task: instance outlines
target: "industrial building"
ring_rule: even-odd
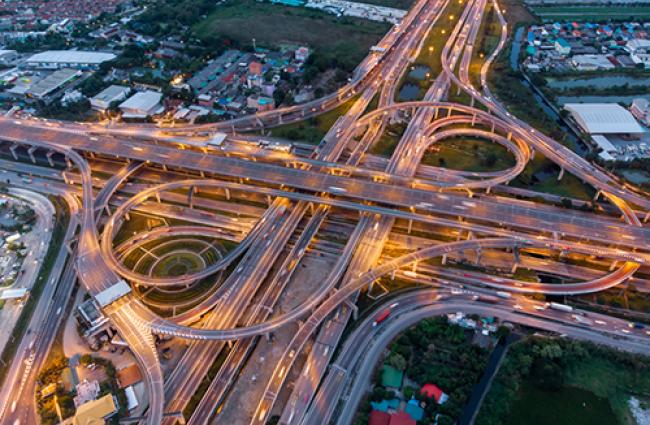
[[[626,135],[633,137],[643,134],[645,131],[639,124],[631,113],[623,107],[615,103],[586,103],[584,104],[565,104],[564,107],[571,115],[573,119],[585,133],[592,135],[597,134],[613,134]]]
[[[77,78],[82,75],[82,71],[74,69],[60,69],[41,80],[33,84],[26,90],[25,94],[30,97],[40,100],[51,94],[57,90],[63,87]]]
[[[33,55],[26,61],[26,65],[33,68],[48,69],[72,68],[81,69],[97,69],[103,63],[115,59],[116,55],[109,53],[89,51],[65,50],[53,50],[39,53]]]
[[[90,99],[92,109],[103,112],[109,108],[113,102],[117,102],[122,101],[126,98],[131,91],[129,87],[117,85],[112,85],[102,91],[98,94]]]
[[[123,114],[122,118],[145,118],[163,112],[164,108],[161,104],[162,94],[154,91],[146,91],[142,92],[138,92],[119,105],[119,107]]]

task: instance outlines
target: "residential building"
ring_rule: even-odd
[[[645,98],[638,98],[634,99],[630,107],[630,111],[634,117],[646,126],[650,126],[650,102]]]
[[[556,51],[561,55],[567,56],[570,55],[571,51],[571,47],[569,43],[563,38],[558,38],[555,42],[554,46]]]
[[[646,68],[650,67],[650,40],[644,39],[640,39],[637,38],[630,40],[626,43],[625,48],[630,54],[630,57],[634,63],[639,64],[643,64]]]
[[[110,418],[117,413],[118,410],[115,398],[112,394],[108,394],[99,399],[85,403],[79,406],[72,421],[73,425],[93,425],[104,424],[106,420]]]

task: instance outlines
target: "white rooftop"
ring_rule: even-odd
[[[52,50],[35,54],[30,57],[27,62],[30,63],[69,63],[92,64],[99,64],[114,59],[116,55],[109,53],[90,51],[64,50]]]
[[[635,134],[644,133],[644,129],[639,124],[631,113],[623,107],[615,103],[587,103],[583,104],[565,104],[564,108],[571,113],[573,117],[583,130],[590,134]]]
[[[105,102],[111,102],[116,98],[125,95],[130,91],[129,87],[117,85],[111,85],[93,97],[92,99]]]
[[[120,280],[115,284],[96,295],[95,298],[100,307],[105,307],[120,298],[126,295],[131,292],[131,288],[124,280]]]
[[[6,289],[2,291],[0,291],[0,300],[6,300],[20,298],[24,297],[27,293],[27,289],[25,288],[16,288],[14,289]]]
[[[120,108],[124,109],[144,111],[149,111],[156,107],[160,102],[162,98],[162,94],[158,92],[152,91],[146,91],[142,92],[138,92],[119,105]]]

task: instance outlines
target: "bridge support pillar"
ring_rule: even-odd
[[[155,194],[155,195],[157,203],[159,203],[160,205],[161,201],[160,194],[158,193]]]
[[[106,216],[110,216],[112,213],[108,204],[107,202],[104,206],[105,213],[108,215]]]
[[[397,271],[393,270],[390,275],[391,276],[391,280],[395,281],[393,280],[395,280],[395,276],[396,272]]]
[[[559,181],[561,180],[564,174],[564,169],[565,168],[561,167],[560,172],[557,179]]]
[[[476,114],[474,114],[472,115],[472,119],[471,126],[473,127],[475,126],[476,118]]]
[[[69,169],[71,169],[73,167],[72,163],[68,157],[66,155],[65,159],[66,163],[66,167]]]
[[[532,161],[535,157],[535,150],[536,149],[532,148],[530,150],[531,154],[530,152],[530,158]]]
[[[353,319],[354,321],[358,320],[358,307],[352,302],[349,299],[345,301],[345,305],[352,311]]]
[[[66,171],[61,171],[61,175],[63,180],[65,184],[69,184],[66,173],[64,172]]]
[[[52,157],[54,153],[53,151],[49,151],[46,153],[46,157],[50,166],[53,167],[54,167],[54,163]]]
[[[482,257],[482,250],[480,246],[479,246],[476,251],[476,265],[479,266],[480,266],[481,261]]]
[[[446,265],[447,261],[447,254],[443,254],[442,259],[442,265]]]
[[[191,186],[188,193],[188,204],[190,209],[193,209],[193,204],[194,186]]]
[[[470,230],[468,233],[467,240],[471,240],[474,239],[474,235],[472,231]]]
[[[511,274],[512,274],[516,273],[518,266],[517,262],[516,264],[515,262],[512,266],[511,270]]]
[[[281,113],[278,117],[278,124],[281,125],[283,124],[283,121]]]
[[[33,146],[28,149],[28,154],[32,163],[36,163],[36,162],[34,155],[35,150],[36,152],[36,147]]]
[[[553,231],[553,237],[554,241],[558,242],[557,241],[558,239],[558,233],[557,231]]]
[[[600,191],[602,190],[598,190],[595,195],[593,199],[594,202],[596,202],[599,198],[602,192]]]
[[[475,103],[475,98],[472,96],[470,100],[470,106],[473,107],[474,107]]]
[[[491,126],[491,132],[494,133],[495,131],[495,123],[493,122]]]
[[[163,163],[162,166],[163,169],[166,173],[168,170],[166,164]]]
[[[438,118],[439,108],[437,107],[435,108],[434,109],[434,120],[437,120]]]
[[[648,212],[644,217],[643,221],[645,224],[648,220],[649,218],[650,220],[650,212]]]
[[[610,266],[609,271],[613,271],[617,266],[618,265],[618,261],[614,260]]]
[[[272,202],[272,199],[270,195],[266,195],[266,198],[268,206],[271,206]]]
[[[450,108],[448,108],[447,118],[451,117],[452,113],[452,109]]]
[[[14,160],[18,160],[18,158],[16,152],[15,152],[18,147],[18,145],[15,145],[15,144],[11,146],[10,149],[11,154]]]
[[[507,134],[507,140],[510,141],[512,140],[512,133],[510,130]]]
[[[413,219],[409,219],[408,224],[408,234],[410,234],[412,230]]]
[[[201,170],[199,173],[200,173],[201,178],[205,178],[205,172]]]
[[[224,188],[225,196],[227,200],[230,200],[230,190],[228,188]]]
[[[488,186],[486,190],[486,194],[490,194],[491,190],[491,186]]]
[[[127,213],[126,212],[124,216],[125,220],[126,221],[130,221],[130,216],[128,212]]]

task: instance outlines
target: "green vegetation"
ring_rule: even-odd
[[[352,106],[358,98],[354,97],[337,107],[321,115],[308,119],[308,120],[276,127],[271,130],[271,134],[275,137],[285,138],[291,140],[316,145],[320,143],[323,138],[339,117],[345,114]]]
[[[48,281],[57,256],[59,252],[63,248],[62,244],[69,220],[69,211],[65,202],[62,198],[50,196],[50,200],[55,207],[56,212],[50,245],[41,265],[37,279],[24,306],[8,341],[16,343],[10,343],[6,345],[0,356],[0,385],[5,378],[8,371],[12,366],[12,362],[18,348],[19,342],[23,338],[35,309],[46,284]]]
[[[506,148],[498,144],[474,138],[453,138],[434,144],[425,154],[423,158],[423,164],[457,170],[480,172],[505,170],[515,165],[514,157],[510,154]]]
[[[388,365],[403,371],[405,375],[416,383],[417,387],[405,385],[402,390],[405,399],[415,398],[426,403],[424,418],[418,424],[426,425],[434,423],[436,415],[440,414],[437,421],[439,425],[452,424],[457,420],[474,386],[479,380],[487,362],[488,350],[472,344],[461,326],[449,325],[445,316],[423,320],[400,335],[390,346],[390,351],[382,366]],[[393,393],[386,390],[380,385],[383,367],[379,367],[375,375],[375,386],[369,398],[364,402],[357,415],[355,424],[360,425],[367,424],[371,401],[378,401],[394,397]],[[420,393],[420,388],[427,383],[435,384],[450,396],[446,403],[440,406]]]
[[[592,187],[585,184],[578,178],[566,172],[560,181],[556,180],[561,169],[537,152],[534,159],[528,163],[524,171],[510,183],[514,186],[529,189],[534,191],[553,194],[565,197],[591,201],[596,191]]]
[[[399,9],[407,10],[411,8],[415,2],[415,0],[364,0],[363,2],[365,3],[396,8]]]
[[[475,44],[479,48],[475,48],[469,69],[470,79],[476,88],[480,87],[480,71],[485,61],[496,48],[498,44],[501,34],[501,27],[496,13],[492,3],[488,3]]]
[[[369,151],[372,154],[390,158],[398,144],[407,127],[406,123],[399,123],[387,125],[383,133],[371,147]]]
[[[275,47],[289,43],[294,44],[305,44],[315,49],[313,61],[328,62],[328,68],[339,68],[350,72],[367,55],[369,50],[391,27],[387,24],[345,17],[339,18],[325,12],[310,9],[277,5],[251,0],[236,1],[228,0],[215,7],[211,13],[192,27],[194,33],[207,44],[211,44],[215,38],[226,38],[241,46],[250,46],[255,38],[257,46]]]
[[[477,425],[490,425],[530,423],[537,425],[612,424],[627,424],[629,417],[627,403],[630,393],[647,394],[650,389],[650,363],[647,358],[569,339],[553,339],[530,337],[512,346],[483,404],[476,421]],[[608,405],[600,400],[608,400]]]
[[[422,80],[414,79],[405,76],[398,86],[401,88],[403,84],[411,83],[420,87],[420,98],[422,97],[437,75],[442,72],[441,54],[450,34],[453,30],[458,21],[460,15],[466,4],[462,1],[451,1],[427,35],[421,51],[413,66],[419,65],[429,67],[431,78]]]
[[[574,5],[552,6],[533,6],[532,9],[535,14],[545,21],[558,20],[575,20],[582,21],[586,20],[597,21],[603,21],[620,20],[633,21],[644,20],[650,18],[650,6],[642,5],[627,4],[623,7],[606,4],[600,5],[588,5],[582,6]]]
[[[524,423],[531,425],[610,425],[615,423],[616,419],[606,399],[600,398],[588,391],[573,387],[565,387],[552,391],[546,391],[536,387],[527,381],[522,387],[520,398],[513,407],[512,412],[506,423],[510,425],[518,425]]]

